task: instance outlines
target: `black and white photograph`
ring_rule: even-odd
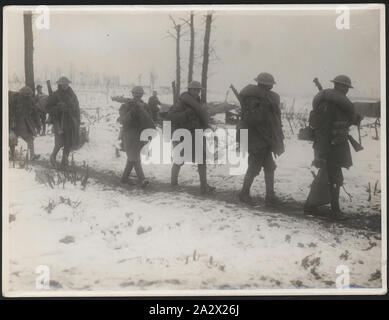
[[[382,295],[387,293],[386,116],[385,4],[261,5],[63,5],[3,6],[3,108],[2,292],[5,297],[90,297],[320,295]]]

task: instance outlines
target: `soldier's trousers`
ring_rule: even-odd
[[[206,188],[208,184],[207,182],[206,169],[206,165],[205,163],[203,164],[197,164],[200,182],[201,187]],[[173,186],[178,184],[178,176],[181,168],[183,164],[175,164],[175,162],[172,166],[171,175],[171,183]]]
[[[250,189],[255,177],[260,174],[262,167],[264,171],[266,190],[266,194],[274,194],[274,173],[276,166],[270,149],[265,149],[255,152],[249,151],[248,164],[248,168],[246,172],[242,189],[242,194],[249,194]]]
[[[260,172],[262,168],[263,168],[265,172],[274,171],[276,167],[272,154],[269,148],[265,150],[256,152],[249,151],[248,162],[248,169],[247,171],[251,174],[257,176]]]
[[[32,136],[28,137],[23,138],[27,144],[28,145],[28,149],[30,153],[30,157],[31,159],[35,156],[34,141],[34,137]]]
[[[52,160],[55,161],[56,158],[58,153],[63,146],[62,160],[61,162],[63,166],[68,164],[68,159],[70,152],[71,148],[69,146],[65,146],[62,144],[56,141],[55,144],[53,151],[51,155]]]
[[[145,177],[141,163],[141,161],[129,161],[127,160],[126,166],[122,175],[121,181],[126,183],[133,168],[134,168],[139,181],[139,182],[143,182],[145,179]]]
[[[41,125],[41,132],[44,136],[46,133],[46,120],[47,114],[44,112],[40,112],[39,117],[40,115]]]
[[[328,165],[327,169],[328,173],[328,180],[331,185],[333,185],[342,186],[344,178],[343,177],[342,168],[338,166],[332,165]]]

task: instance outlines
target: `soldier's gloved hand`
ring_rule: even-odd
[[[362,120],[363,120],[363,116],[359,114],[356,114],[356,124],[359,126]]]
[[[317,168],[322,168],[326,165],[326,161],[325,159],[321,159],[317,158],[318,159],[314,159],[312,162],[312,165],[316,167]]]

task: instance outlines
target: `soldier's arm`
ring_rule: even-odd
[[[39,129],[40,131],[41,125],[41,120],[39,116],[39,110],[37,104],[33,101],[31,105],[30,114],[33,121],[35,125],[35,127]]]
[[[131,101],[130,103],[131,105],[124,104],[125,108],[123,112],[124,114],[121,121],[123,125],[130,126],[136,124],[134,123],[139,123],[140,119],[140,110],[139,106],[135,103],[131,104]]]
[[[125,103],[121,105],[119,109],[119,116],[117,120],[119,123],[124,124],[124,121],[127,114],[129,110],[127,105]]]
[[[152,116],[152,108],[149,104],[145,104],[145,109],[149,115],[151,118]]]
[[[57,104],[59,103],[58,98],[56,94],[53,94],[48,97],[46,108],[49,114],[53,114],[57,113],[60,109],[60,106]]]
[[[280,101],[280,97],[277,93],[273,92],[273,94],[274,100],[273,98],[276,113],[279,119],[281,119],[281,114]]]
[[[167,119],[171,121],[176,124],[181,124],[186,122],[188,117],[188,112],[180,105],[173,105],[170,109],[167,115]]]
[[[78,98],[76,94],[74,94],[75,102],[76,100],[76,105],[74,106],[75,108],[75,115],[79,123],[80,123],[81,119],[79,118],[81,118],[80,111],[79,102]]]
[[[349,100],[347,96],[336,91],[336,90],[331,89],[329,90],[325,90],[324,93],[324,99],[328,101],[337,105],[343,112],[347,113],[350,117],[351,118],[355,115],[355,111],[354,104]]]
[[[331,126],[330,124],[333,117],[333,112],[336,112],[330,107],[332,106],[325,104],[327,103],[322,103],[317,107],[316,114],[317,115],[315,133],[315,146],[316,152],[315,154],[318,159],[322,160],[326,160],[331,149]]]
[[[208,126],[208,114],[205,108],[194,98],[189,94],[182,94],[181,97],[180,97],[185,104],[189,105],[190,109],[192,109],[196,115],[200,118],[201,122],[204,126]]]
[[[353,103],[351,103],[351,106],[348,112],[349,119],[350,125],[354,125],[359,126],[362,119],[362,116],[356,112],[355,107]]]

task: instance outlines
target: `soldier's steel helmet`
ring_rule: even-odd
[[[70,84],[71,82],[67,77],[63,76],[59,78],[58,81],[55,82],[58,84]]]
[[[332,80],[330,81],[334,83],[339,83],[348,86],[349,88],[353,88],[353,87],[351,83],[351,79],[348,76],[344,75],[338,75]]]
[[[42,85],[38,84],[36,87],[38,90],[38,88],[42,88]]]
[[[188,89],[203,89],[203,87],[202,87],[200,82],[196,81],[191,81],[188,85]]]
[[[134,93],[144,94],[144,90],[142,86],[135,86],[132,90],[131,92]]]
[[[33,95],[33,91],[27,86],[23,87],[19,90],[19,93],[23,96],[31,96]]]
[[[269,73],[265,72],[261,73],[254,79],[254,80],[261,84],[267,85],[271,85],[276,84],[276,83],[273,76]]]

